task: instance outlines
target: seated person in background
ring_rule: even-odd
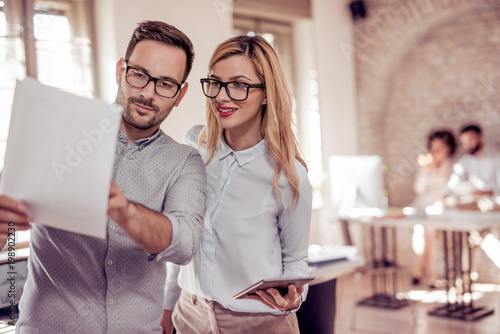
[[[453,169],[453,163],[452,158],[456,150],[456,142],[452,133],[447,130],[437,130],[430,133],[428,137],[427,145],[429,153],[419,157],[418,162],[420,166],[414,184],[414,189],[417,195],[412,205],[419,208],[424,208],[442,200],[445,193],[446,186]],[[422,278],[426,266],[429,285],[432,287],[436,278],[435,267],[434,231],[424,230],[421,225],[416,225],[414,232],[414,239],[419,234],[424,234],[424,244],[423,251],[418,261],[417,272],[413,279],[413,284],[418,284]]]
[[[443,199],[448,181],[453,171],[453,162],[452,158],[456,150],[456,142],[452,133],[447,130],[438,130],[430,133],[428,137],[427,146],[429,150],[428,154],[419,157],[418,162],[420,167],[418,171],[414,184],[414,189],[417,196],[412,206],[423,208]]]
[[[500,155],[496,154],[489,149],[485,148],[481,128],[477,125],[466,125],[460,132],[460,141],[465,153],[453,167],[453,172],[448,183],[448,187],[447,195],[464,196],[468,195],[487,196],[491,196],[495,193],[498,193],[500,189]]]

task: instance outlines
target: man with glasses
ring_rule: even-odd
[[[132,36],[125,55],[116,65],[116,80],[118,87],[116,103],[123,105],[123,115],[119,132],[108,204],[108,232],[106,240],[94,238],[35,224],[32,228],[29,274],[20,306],[20,317],[15,333],[161,333],[160,321],[162,314],[163,290],[166,277],[166,261],[184,265],[189,262],[199,247],[205,201],[206,176],[203,161],[195,149],[179,144],[161,131],[160,126],[175,106],[179,105],[188,88],[185,81],[191,69],[194,55],[192,45],[188,37],[174,27],[158,21],[147,21],[140,24]],[[0,222],[14,219],[23,222],[27,219],[20,202],[0,197]],[[1,204],[3,200],[13,201],[8,207]]]

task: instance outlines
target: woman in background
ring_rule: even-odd
[[[429,153],[419,157],[418,162],[420,166],[414,184],[414,189],[417,195],[412,206],[423,209],[443,200],[445,193],[445,189],[453,170],[453,156],[456,150],[456,142],[452,133],[448,130],[443,129],[431,132],[428,136],[427,145]],[[436,279],[434,242],[434,232],[428,229],[424,231],[424,243],[423,252],[419,259],[417,267],[417,273],[413,280],[413,284],[419,284],[422,279],[425,266],[429,286],[434,288],[434,283]],[[423,230],[422,225],[416,225],[414,233],[414,237],[417,232]]]
[[[283,296],[274,288],[258,291],[258,295],[241,299],[233,299],[234,295],[251,285],[265,278],[299,277],[308,275],[307,258],[312,196],[305,163],[300,155],[291,125],[292,99],[275,51],[262,37],[237,36],[219,44],[211,59],[208,78],[202,80],[203,92],[207,97],[207,126],[193,127],[186,136],[187,143],[198,148],[207,168],[207,201],[201,250],[189,265],[181,267],[178,279],[169,267],[164,306],[165,310],[162,325],[166,334],[172,331],[172,320],[178,333],[299,333],[295,312],[305,297],[304,289],[289,285],[287,293]]]

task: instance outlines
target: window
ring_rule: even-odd
[[[293,116],[294,122],[300,129],[294,128],[308,166],[310,180],[313,190],[313,209],[317,209],[323,206],[322,190],[323,178],[321,138],[317,75],[313,65],[307,62],[308,56],[297,57],[294,53],[293,42],[293,23],[284,22],[262,18],[250,17],[234,14],[233,19],[233,35],[247,35],[252,36],[258,34],[267,40],[276,50],[294,97],[293,110]],[[302,62],[306,61],[309,70],[305,70],[304,64],[297,67],[298,57]],[[299,77],[301,82],[296,82]]]
[[[90,0],[2,0],[0,4],[0,74],[0,140],[0,170],[3,166],[12,102],[16,81],[28,76],[36,78],[43,84],[54,86],[71,92],[90,97],[94,96],[94,76],[92,70],[92,54],[89,23]]]

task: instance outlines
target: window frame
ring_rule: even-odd
[[[94,0],[2,0],[3,6],[0,6],[0,11],[5,14],[7,25],[6,35],[1,35],[0,39],[5,40],[14,39],[20,41],[22,50],[14,56],[18,65],[13,71],[13,76],[20,80],[27,76],[39,79],[39,72],[37,68],[37,41],[45,41],[35,39],[34,28],[34,18],[37,13],[57,14],[65,16],[68,20],[71,31],[71,37],[68,44],[85,53],[87,49],[90,53],[85,61],[81,63],[82,73],[87,73],[86,78],[82,87],[77,86],[71,87],[68,90],[78,94],[94,97],[98,96],[99,88],[96,67],[97,54],[95,48],[95,37],[92,16],[94,5]],[[0,136],[0,171],[3,165],[4,156],[2,152],[5,147],[8,134],[2,130]],[[10,101],[2,101],[2,114],[9,108]],[[0,88],[11,91],[15,88],[10,83]],[[73,62],[79,58],[72,58]]]

